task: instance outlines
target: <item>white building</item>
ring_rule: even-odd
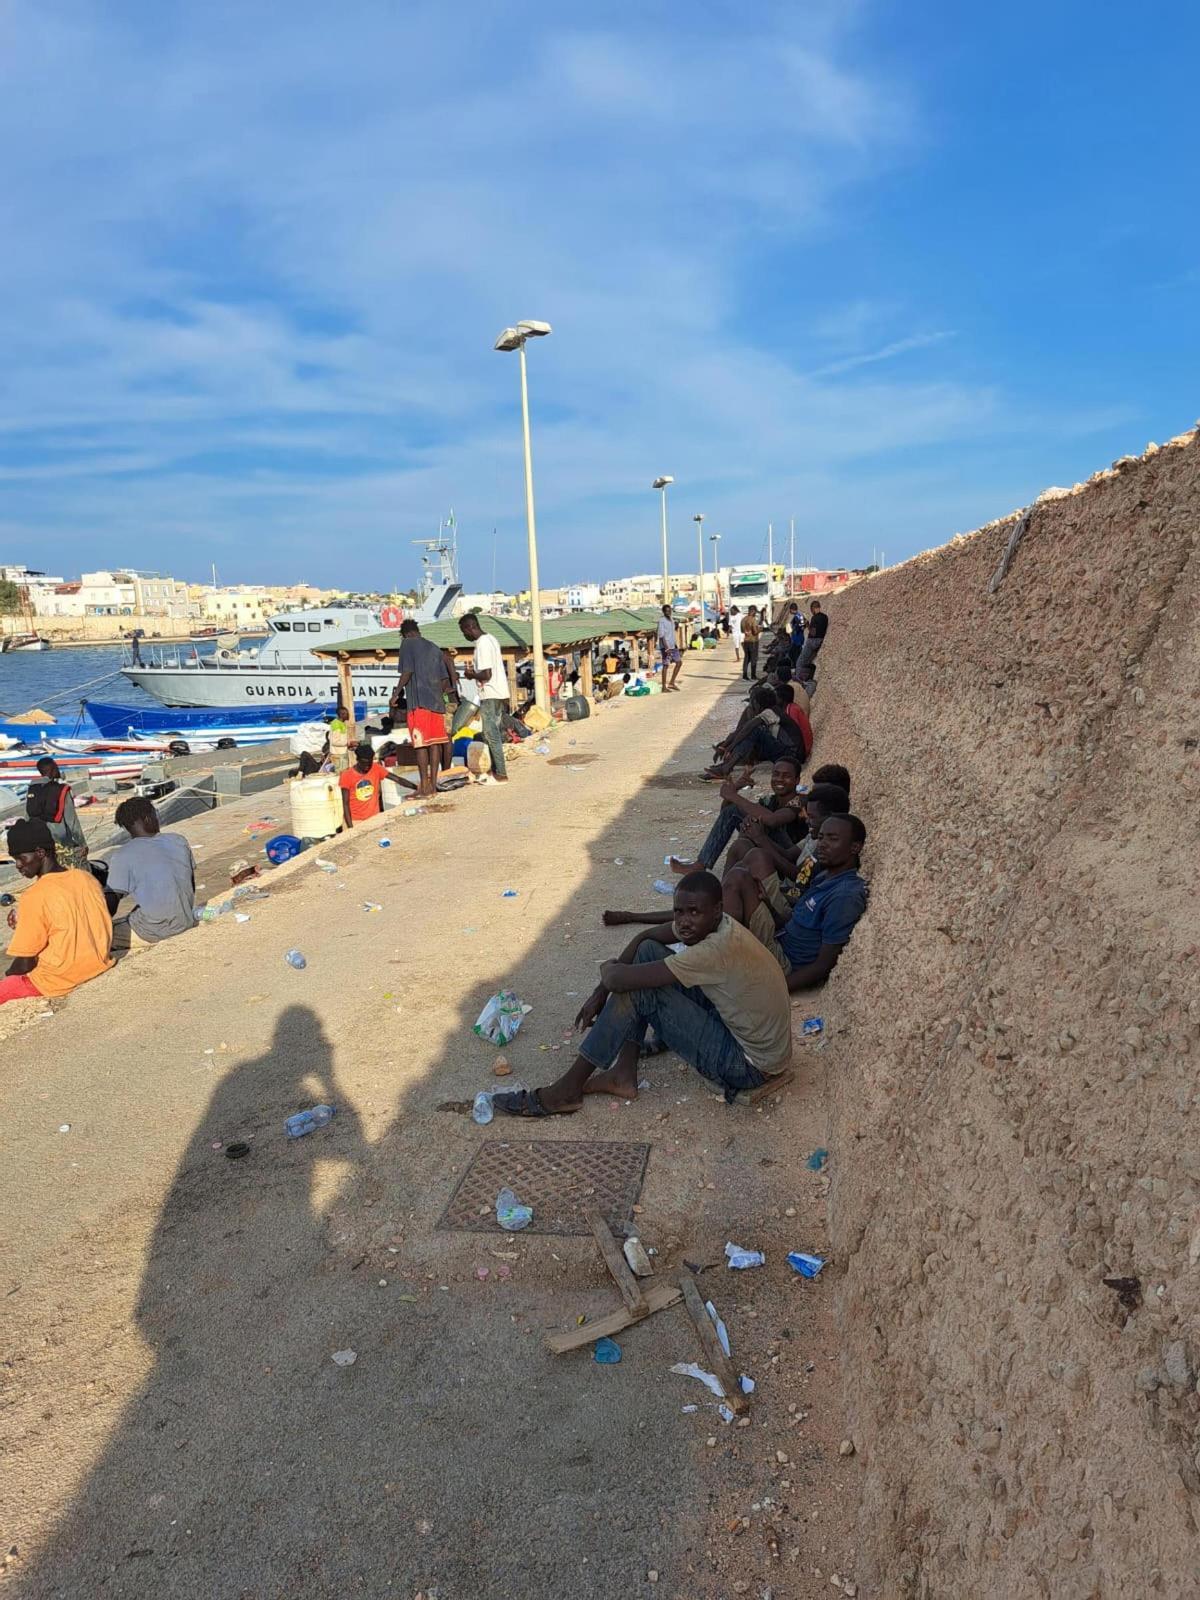
[[[218,589],[207,593],[203,600],[203,616],[209,621],[228,624],[243,628],[259,628],[264,626],[267,618],[280,608],[275,598],[260,587]]]
[[[569,611],[574,612],[599,608],[601,601],[601,590],[599,585],[592,583],[570,585],[566,591],[566,606]]]
[[[188,585],[184,582],[163,574],[132,571],[127,575],[133,580],[136,602],[135,608],[139,615],[178,618],[187,618],[193,614],[189,601]],[[194,614],[200,614],[197,607]]]
[[[607,607],[634,607],[654,604],[661,601],[663,580],[661,574],[643,574],[608,581],[601,586],[601,599]],[[678,580],[672,576],[672,587],[676,588]]]

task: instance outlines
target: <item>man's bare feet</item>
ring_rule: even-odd
[[[630,1074],[623,1074],[616,1068],[594,1074],[584,1086],[584,1094],[607,1094],[627,1100],[636,1100],[638,1096],[637,1079],[637,1066]]]
[[[677,874],[682,875],[700,869],[702,863],[687,861],[673,855],[669,859],[670,870]]]

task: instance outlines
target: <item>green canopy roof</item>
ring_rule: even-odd
[[[547,649],[569,649],[589,641],[619,635],[655,631],[661,612],[654,608],[573,613],[564,617],[542,620],[543,645]],[[478,619],[483,630],[497,638],[503,648],[529,650],[532,646],[531,624],[527,620],[479,614]],[[400,647],[399,629],[391,629],[381,633],[313,648],[315,654],[333,656],[341,653],[360,654],[382,650],[395,653]],[[421,635],[441,647],[465,648],[467,644],[457,619],[421,624]]]

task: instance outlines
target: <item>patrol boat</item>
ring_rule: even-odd
[[[142,662],[128,661],[120,670],[127,679],[167,706],[224,708],[287,705],[314,709],[334,706],[338,692],[336,664],[312,651],[384,631],[396,630],[396,651],[405,614],[398,606],[353,605],[281,612],[268,620],[269,634],[254,650],[220,646],[209,654],[177,647],[153,647]],[[449,535],[444,530],[437,540],[413,541],[425,549],[422,602],[411,614],[419,623],[450,619],[461,587],[457,574],[456,540],[451,520]],[[353,668],[353,694],[372,713],[386,710],[398,680],[396,658]]]

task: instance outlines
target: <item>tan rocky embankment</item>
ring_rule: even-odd
[[[1200,1595],[1200,1138],[1200,897],[1200,557],[1200,437],[1194,432],[1036,502],[1005,577],[988,591],[1020,515],[995,523],[853,589],[834,602],[822,684],[820,747],[852,766],[857,807],[870,821],[871,908],[831,986],[830,1010],[844,1026],[830,1046],[832,1227],[839,1264],[845,1376],[864,1495],[858,1545],[864,1591],[886,1597]],[[1102,1282],[1108,1276],[1139,1279],[1136,1310]]]

